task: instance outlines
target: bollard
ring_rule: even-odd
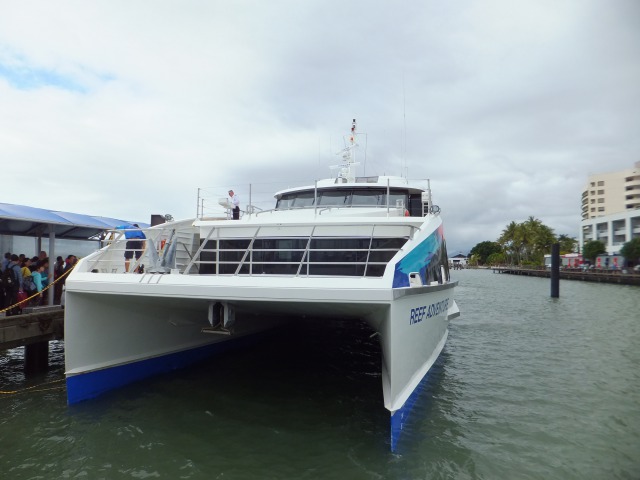
[[[559,243],[554,243],[556,244],[552,244],[551,255],[551,270],[550,274],[551,280],[551,298],[559,298],[559,282],[560,274],[559,276],[560,257],[559,250],[560,252]]]

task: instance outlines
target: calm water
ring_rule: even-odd
[[[549,280],[495,274],[485,271],[452,272],[460,282],[457,294],[462,316],[451,325],[449,341],[416,408],[412,427],[400,445],[400,455],[388,453],[388,413],[383,409],[379,370],[379,349],[363,327],[345,327],[336,321],[327,328],[309,321],[253,349],[212,359],[209,363],[137,384],[70,408],[66,406],[63,383],[51,383],[63,378],[63,344],[52,344],[52,368],[45,376],[24,380],[21,349],[0,353],[0,391],[41,385],[25,394],[0,396],[0,470],[2,478],[68,478],[375,479],[470,478],[495,479],[640,479],[640,288],[562,281],[560,299],[549,299]]]

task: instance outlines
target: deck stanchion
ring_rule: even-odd
[[[551,257],[551,298],[559,298],[559,285],[560,271],[559,266],[560,264],[559,243],[552,244]]]

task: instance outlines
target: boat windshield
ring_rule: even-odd
[[[322,192],[318,199],[318,205],[323,206],[338,206],[340,207],[347,206],[350,199],[350,192],[342,190],[335,191],[330,191]]]
[[[387,207],[387,193],[386,189],[332,189],[330,190],[318,190],[317,195],[317,206],[322,207]],[[284,194],[277,200],[276,209],[281,210],[300,208],[307,208],[316,206],[314,202],[315,196],[314,191],[311,190]],[[391,190],[388,205],[393,208],[407,208],[408,204],[408,192],[401,190]]]
[[[301,192],[294,194],[290,194],[284,195],[278,200],[276,205],[276,209],[280,209],[285,210],[295,208],[314,207],[314,191]]]
[[[384,197],[386,196],[386,192],[382,191],[372,190],[367,190],[363,191],[354,191],[352,195],[352,206],[376,206],[384,204]]]

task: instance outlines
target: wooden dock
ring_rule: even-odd
[[[560,270],[560,279],[571,280],[577,280],[593,282],[640,286],[640,274],[636,273],[623,273],[620,271],[595,270],[597,271],[571,269]],[[490,267],[494,273],[502,273],[514,275],[519,275],[550,278],[551,274],[550,269],[542,269],[514,267]]]
[[[8,349],[25,346],[25,370],[29,373],[36,373],[47,369],[48,363],[48,341],[62,339],[64,335],[64,310],[59,305],[49,307],[35,307],[25,310],[23,314],[11,316],[0,316],[0,352]]]

